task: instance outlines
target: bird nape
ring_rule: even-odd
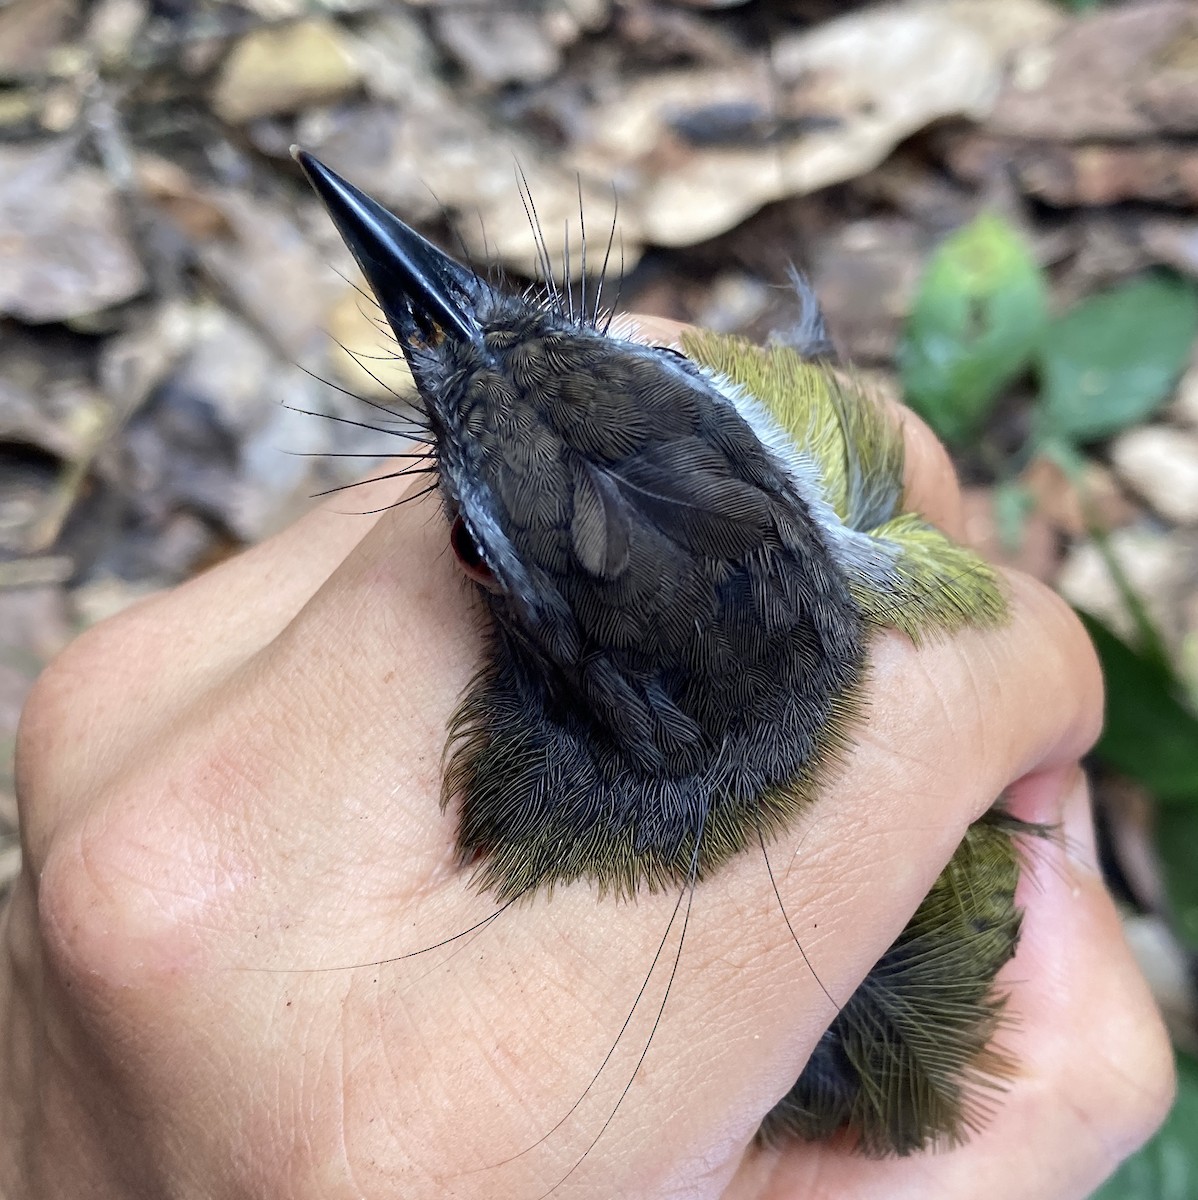
[[[913,513],[903,512],[903,438],[890,412],[821,357],[827,335],[810,310],[799,325],[808,344],[759,347],[738,338],[693,332],[677,350],[618,338],[596,306],[578,311],[552,286],[543,294],[509,292],[462,266],[307,152],[294,154],[364,274],[413,374],[450,543],[490,615],[486,658],[452,720],[442,802],[457,807],[459,857],[502,902],[582,878],[625,897],[646,889],[691,889],[734,857],[791,827],[844,757],[863,712],[863,686],[871,635],[894,628],[917,640],[1002,623],[1006,604],[994,571]],[[990,1099],[1015,1065],[994,1043],[1006,1000],[995,979],[1019,942],[1020,839],[1038,831],[996,806],[973,826],[907,927],[837,1014],[793,1088],[761,1121],[763,1141],[847,1133],[867,1155],[905,1154],[962,1141],[984,1121]]]

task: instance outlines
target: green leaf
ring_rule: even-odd
[[[1106,722],[1095,752],[1098,758],[1117,771],[1139,781],[1160,800],[1198,805],[1198,721],[1180,699],[1181,689],[1169,672],[1151,655],[1132,649],[1090,614],[1078,612],[1099,654],[1106,682]]]
[[[1198,951],[1198,807],[1160,806],[1156,813],[1156,846],[1161,867],[1172,927],[1183,942],[1192,950]]]
[[[1122,1165],[1115,1175],[1092,1196],[1091,1200],[1191,1200],[1198,1195],[1198,1063],[1188,1056],[1178,1053],[1178,1096],[1167,1120],[1155,1137]]]
[[[1045,279],[1021,236],[1000,217],[984,214],[944,241],[925,270],[898,354],[907,400],[946,441],[961,444],[979,431],[1003,388],[1028,366],[1044,332],[1047,319]]]
[[[1079,442],[1100,439],[1147,418],[1167,398],[1186,361],[1198,326],[1198,296],[1189,282],[1157,272],[1090,298],[1051,324],[1039,354],[1042,394],[1038,425],[1040,437],[1057,437]]]

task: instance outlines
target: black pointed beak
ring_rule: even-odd
[[[479,283],[476,277],[376,202],[301,148],[293,147],[292,152],[357,262],[405,352],[412,339],[435,342],[438,329],[447,336],[466,341],[477,341],[480,332],[473,316]]]

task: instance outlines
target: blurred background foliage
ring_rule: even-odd
[[[594,271],[613,235],[607,301],[761,339],[797,320],[787,271],[794,262],[814,280],[839,350],[865,378],[912,403],[952,447],[962,474],[970,538],[988,553],[1057,587],[1082,613],[1107,670],[1107,727],[1091,758],[1105,870],[1179,1049],[1180,1096],[1167,1127],[1100,1192],[1103,1199],[1198,1197],[1198,1082],[1195,996],[1198,956],[1198,283],[1198,14],[1187,0],[893,0],[546,0],[513,4],[443,0],[0,0],[0,886],[19,864],[10,754],[22,700],[38,670],[77,631],[150,591],[178,582],[287,523],[322,489],[347,483],[395,446],[359,399],[388,403],[405,375],[351,284],[353,268],[286,153],[297,140],[452,251],[530,279],[537,267],[516,170],[528,181],[555,270],[578,286],[581,202]]]

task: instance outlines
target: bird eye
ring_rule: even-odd
[[[472,580],[488,590],[494,591],[498,590],[498,582],[490,568],[484,561],[481,551],[460,514],[453,521],[450,536],[451,546],[457,559],[465,574]]]

